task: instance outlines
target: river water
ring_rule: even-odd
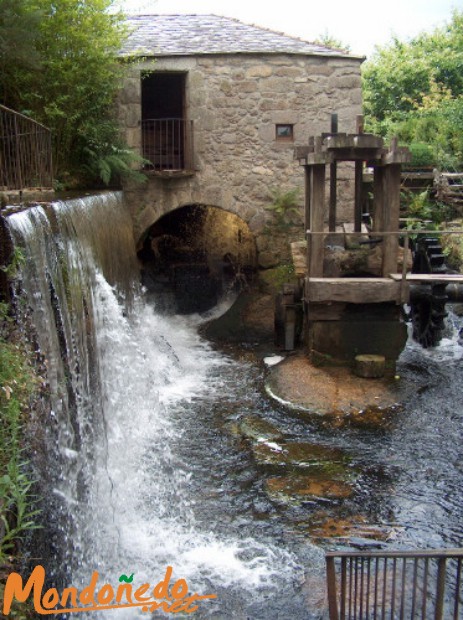
[[[272,620],[300,620],[324,617],[324,549],[376,543],[391,548],[434,548],[463,546],[462,349],[458,341],[459,320],[452,316],[446,338],[438,349],[424,351],[410,343],[398,363],[399,379],[412,387],[403,408],[395,412],[388,425],[377,430],[327,426],[316,416],[302,415],[270,399],[264,391],[266,368],[258,349],[212,345],[198,334],[205,317],[158,314],[155,303],[134,286],[138,273],[131,238],[131,225],[119,194],[38,207],[9,217],[13,237],[27,257],[22,276],[21,312],[35,324],[37,349],[48,374],[50,408],[33,421],[32,456],[41,492],[44,528],[30,544],[29,555],[46,567],[50,583],[85,587],[94,571],[99,571],[101,583],[118,584],[120,576],[133,574],[134,584],[159,583],[169,565],[173,568],[173,581],[185,578],[191,592],[217,595],[214,599],[201,601],[194,618]],[[349,470],[353,493],[345,500],[321,498],[298,502],[269,498],[265,481],[280,472],[256,461],[251,444],[240,431],[240,423],[250,418],[272,422],[287,443],[302,442],[338,450]],[[320,534],[313,526],[331,522],[361,525],[335,539]],[[85,614],[90,618],[148,618],[150,614],[134,608]]]

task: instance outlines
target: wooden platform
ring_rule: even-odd
[[[452,283],[456,283],[463,284],[463,274],[423,274],[407,273],[405,277],[407,282],[416,283],[427,283],[434,284],[445,283],[447,284]],[[390,278],[396,281],[401,281],[404,275],[396,273],[397,274],[390,274]]]
[[[407,273],[404,280],[402,274],[395,273],[386,278],[357,278],[353,277],[337,278],[320,278],[316,277],[306,278],[305,293],[306,302],[323,303],[335,302],[352,303],[381,303],[386,302],[407,303],[409,296],[409,284],[463,284],[463,274],[417,274]]]
[[[333,302],[356,303],[381,303],[386,302],[405,303],[408,298],[408,284],[404,283],[391,278],[323,278],[313,277],[306,279],[305,294],[305,300],[308,302],[325,303]]]

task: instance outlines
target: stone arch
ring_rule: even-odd
[[[256,268],[257,262],[256,240],[247,223],[236,214],[215,206],[193,203],[175,209],[161,216],[142,233],[138,245],[138,257],[141,263],[143,284],[166,309],[182,313],[201,312],[213,307],[224,293],[232,289],[241,289],[246,287]]]

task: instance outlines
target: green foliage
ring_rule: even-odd
[[[434,166],[436,162],[435,154],[432,147],[429,144],[421,142],[413,142],[408,145],[408,147],[411,153],[411,160],[410,165],[416,167],[422,168],[425,167]]]
[[[402,192],[401,198],[402,208],[405,212],[407,218],[409,218],[408,228],[423,228],[423,223],[426,223],[426,228],[433,228],[438,229],[440,224],[451,219],[454,215],[452,207],[447,206],[432,199],[429,194],[428,190],[418,193],[410,191],[406,192]]]
[[[314,43],[327,47],[341,51],[346,53],[350,52],[351,49],[349,45],[344,43],[339,39],[333,36],[326,30],[324,33],[315,39]]]
[[[36,47],[40,22],[42,14],[33,8],[28,0],[0,0],[0,102],[9,107],[16,108],[21,100],[22,89],[27,85],[29,73],[40,70],[40,56]]]
[[[446,262],[447,266],[463,274],[463,235],[442,235],[441,240],[443,251],[446,256]],[[459,220],[458,228],[463,228],[463,221]]]
[[[281,291],[283,284],[290,283],[296,284],[298,282],[293,264],[288,262],[289,263],[283,263],[277,267],[269,269],[262,270],[259,275],[260,283],[263,290],[271,294],[275,294]]]
[[[98,125],[94,124],[83,128],[82,141],[82,152],[83,158],[82,167],[86,172],[89,179],[93,179],[96,184],[100,180],[106,185],[113,185],[120,180],[129,179],[141,182],[146,181],[146,176],[137,171],[145,161],[133,151],[125,146],[120,139],[118,127],[111,121],[102,121]]]
[[[26,531],[37,527],[34,521],[37,512],[32,507],[31,487],[32,483],[25,472],[26,465],[23,460],[21,443],[23,415],[29,405],[29,400],[36,387],[36,381],[32,369],[28,364],[26,354],[17,346],[0,339],[0,517],[2,536],[0,543],[0,565],[4,562],[7,555],[13,551],[18,541]]]
[[[431,147],[433,164],[446,168],[460,167],[463,163],[463,74],[461,70],[463,63],[463,11],[455,11],[449,24],[430,33],[423,33],[406,44],[395,38],[388,46],[378,48],[373,56],[363,67],[364,108],[367,129],[389,138],[396,136],[406,144],[425,143]]]
[[[121,175],[131,175],[135,157],[121,141],[115,116],[115,100],[129,63],[122,63],[118,55],[127,34],[123,14],[111,11],[113,0],[59,0],[0,0],[10,11],[0,19],[0,39],[5,36],[6,43],[0,50],[2,65],[14,66],[14,76],[0,76],[0,101],[30,116],[52,129],[55,173],[60,181],[73,179],[75,185],[83,184],[82,171],[92,171],[90,182],[94,182],[95,175],[106,184],[117,184]],[[23,18],[15,20],[13,15],[17,2]],[[12,49],[16,50],[16,64],[10,65]],[[13,92],[10,84],[19,85]]]
[[[287,227],[289,225],[293,225],[292,216],[300,213],[300,208],[298,200],[300,192],[299,188],[292,189],[287,191],[283,191],[278,188],[272,188],[269,192],[269,197],[273,202],[265,207],[265,208],[273,213],[276,227],[281,228]]]
[[[15,246],[9,265],[5,266],[0,265],[0,269],[11,279],[14,279],[17,275],[21,267],[25,262],[25,257],[23,252],[21,248]],[[2,316],[2,311],[0,309],[0,320]],[[2,306],[6,306],[3,303]]]

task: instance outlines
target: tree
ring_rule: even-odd
[[[26,0],[0,0],[0,103],[12,108],[19,108],[24,81],[31,72],[39,70],[40,66],[40,56],[36,47],[41,13],[32,9]]]
[[[95,182],[98,177],[107,184],[122,173],[130,173],[134,154],[122,144],[115,116],[115,99],[123,78],[125,67],[118,54],[127,33],[122,12],[111,12],[113,0],[19,0],[21,10],[34,23],[32,43],[27,35],[17,45],[22,55],[27,55],[29,48],[38,62],[21,64],[20,92],[14,94],[15,107],[52,129],[53,139],[55,176],[68,183],[81,183],[85,176],[87,184]],[[13,6],[18,0],[0,0]]]
[[[456,165],[458,161],[463,161],[463,75],[463,12],[454,11],[451,23],[430,33],[423,33],[406,44],[395,37],[390,45],[377,49],[371,60],[365,63],[363,70],[364,107],[367,128],[388,137],[396,135],[407,143],[422,142],[432,145],[435,156],[435,162],[444,165]]]

